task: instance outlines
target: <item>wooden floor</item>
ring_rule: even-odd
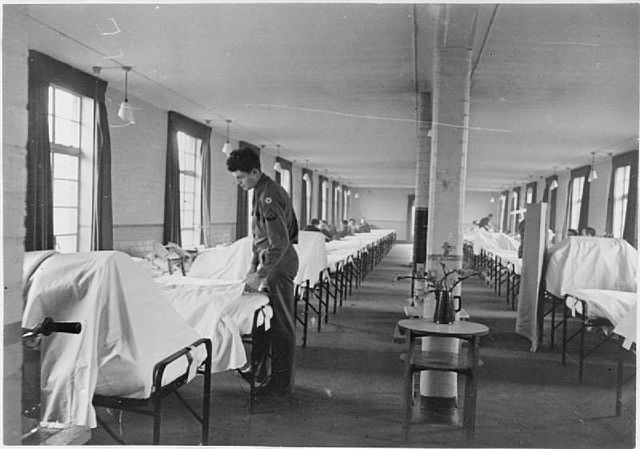
[[[410,245],[398,244],[321,331],[310,331],[308,348],[298,348],[296,391],[290,398],[262,400],[252,415],[247,411],[246,384],[232,371],[213,375],[211,434],[210,445],[274,446],[477,447],[631,448],[635,446],[635,378],[624,385],[622,417],[615,417],[615,359],[605,350],[598,362],[587,363],[583,384],[577,383],[577,366],[561,364],[559,348],[551,351],[545,346],[535,353],[529,352],[529,342],[515,333],[515,313],[481,281],[466,282],[464,288],[465,308],[473,320],[488,325],[492,332],[481,340],[480,355],[484,363],[480,369],[475,441],[468,444],[462,430],[449,426],[417,423],[412,426],[410,440],[402,438],[402,365],[399,359],[402,346],[393,342],[395,323],[404,317],[402,311],[410,292],[407,281],[394,282],[395,276],[409,272]],[[199,427],[176,399],[169,399],[165,408],[162,445],[194,445],[199,443]],[[120,420],[124,436],[133,444],[148,444],[151,440],[151,422],[149,418],[126,414]],[[200,379],[184,388],[186,398],[199,405]],[[103,430],[94,430],[90,444],[114,444]],[[627,362],[627,373],[636,370],[632,355]],[[100,412],[101,416],[117,425],[117,417]]]

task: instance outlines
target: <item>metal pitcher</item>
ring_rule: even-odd
[[[437,290],[435,293],[436,303],[433,320],[435,323],[442,324],[452,324],[455,320],[455,313],[460,311],[462,305],[460,296],[455,296],[450,292],[446,290]],[[456,297],[459,300],[456,308],[455,301]]]

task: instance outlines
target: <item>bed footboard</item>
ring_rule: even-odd
[[[153,385],[151,395],[147,398],[138,399],[113,396],[94,395],[92,402],[94,406],[122,410],[153,417],[154,421],[153,428],[153,445],[160,445],[160,431],[162,416],[162,399],[171,394],[174,393],[201,425],[201,445],[208,445],[211,378],[212,344],[209,338],[201,338],[192,344],[177,351],[160,361],[154,366],[153,375]],[[202,412],[198,413],[178,393],[179,388],[189,382],[193,370],[204,376],[203,389]],[[184,357],[187,357],[188,364],[185,372],[169,383],[163,385],[163,379],[166,368],[172,363]],[[102,420],[98,416],[98,424],[116,441],[121,444],[127,444],[126,440],[117,434]],[[194,353],[201,347],[205,347],[207,356],[205,360],[197,367],[193,366],[195,360]]]

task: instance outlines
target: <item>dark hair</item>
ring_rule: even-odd
[[[574,229],[568,229],[567,235],[570,236],[578,236],[578,232]]]
[[[319,220],[317,218],[313,218],[311,221],[311,225],[317,225],[319,224]]]
[[[252,149],[248,147],[246,147],[231,152],[226,162],[228,172],[240,171],[250,173],[251,173],[254,168],[261,171],[261,167],[259,155]]]

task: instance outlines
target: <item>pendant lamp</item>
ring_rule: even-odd
[[[592,152],[592,160],[591,169],[588,176],[588,182],[590,183],[593,181],[598,179],[598,177],[597,173],[595,169],[595,152]]]
[[[559,186],[556,173],[557,167],[554,166],[554,178],[549,186],[550,190],[554,190],[558,188]]]
[[[230,143],[229,134],[229,129],[231,121],[230,119],[225,119],[226,125],[226,141],[224,145],[223,146],[221,151],[228,157],[233,150],[233,149]]]
[[[117,116],[121,119],[129,124],[135,124],[135,119],[133,109],[128,101],[128,74],[131,69],[131,66],[123,66],[122,68],[125,73],[125,96],[124,100],[120,105],[119,110]]]

